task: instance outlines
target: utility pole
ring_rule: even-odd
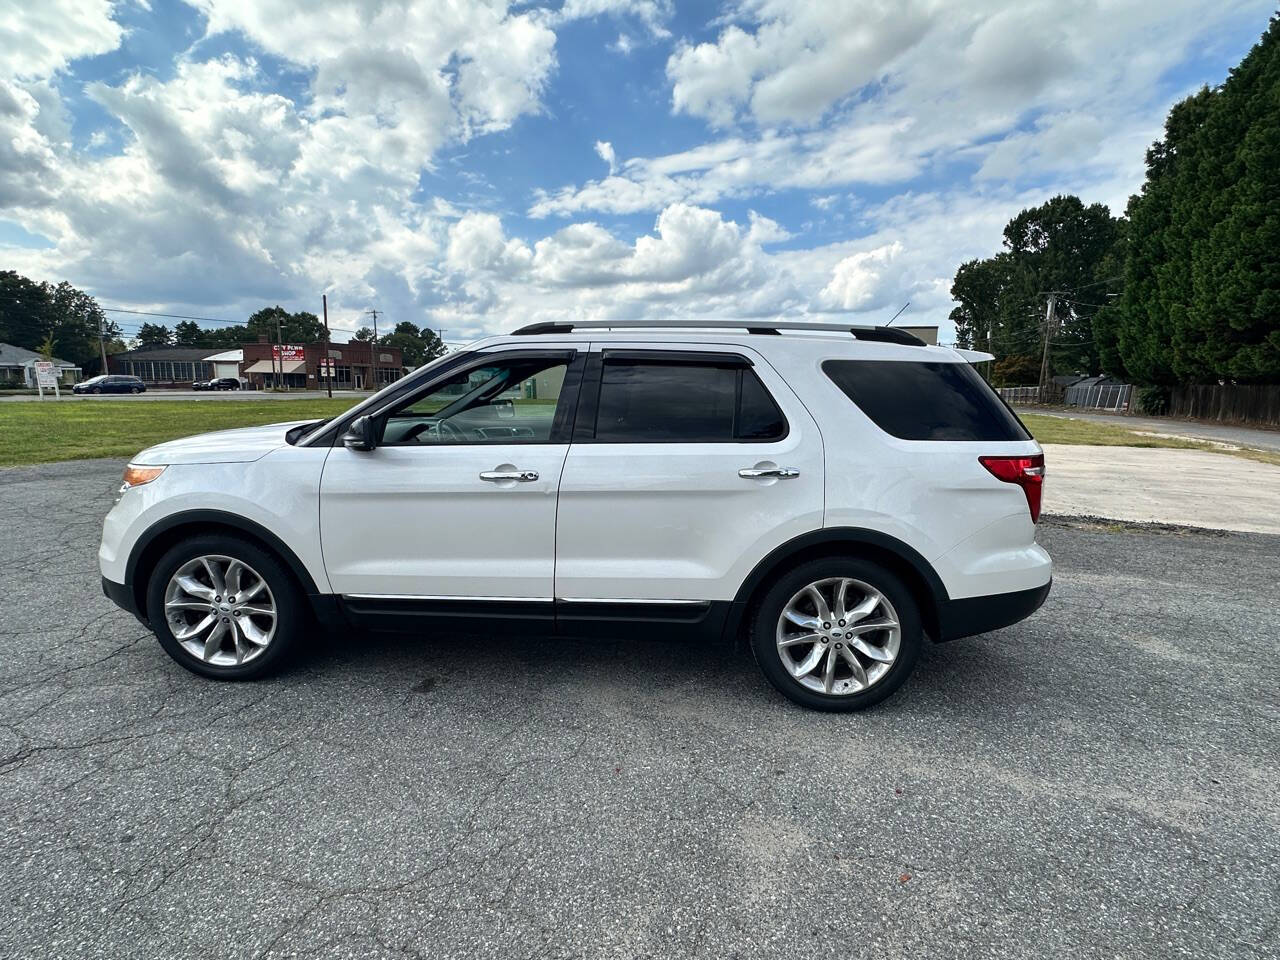
[[[330,354],[330,335],[327,317],[327,295],[322,295],[323,319],[325,331],[324,352],[322,367],[326,374],[327,396],[332,399],[332,386],[334,371]]]
[[[1056,313],[1057,293],[1049,292],[1046,306],[1044,340],[1043,350],[1038,392],[1038,399],[1043,402],[1050,377],[1050,347],[1057,320]]]
[[[283,366],[284,362],[283,357],[283,348],[281,326],[279,317],[277,317],[277,350],[279,366],[279,378],[277,381],[277,388],[283,384],[284,373]]]
[[[379,312],[376,308],[372,308],[366,312],[372,317],[373,333],[373,340],[370,346],[371,372],[373,383],[373,389],[375,392],[379,389],[378,378],[378,368],[377,349],[378,345],[377,322]]]
[[[102,374],[107,375],[108,371],[107,361],[101,313],[98,318],[98,328],[102,365]]]

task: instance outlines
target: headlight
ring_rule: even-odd
[[[122,493],[131,488],[149,483],[159,477],[165,470],[167,466],[143,466],[130,464],[124,469],[123,482],[119,492]]]

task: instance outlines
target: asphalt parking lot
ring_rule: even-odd
[[[0,902],[0,955],[55,957],[295,956],[356,957],[1260,957],[1280,954],[1280,538],[1051,521],[1041,531],[1058,564],[1054,592],[1036,618],[1007,630],[930,649],[910,683],[883,707],[852,717],[807,713],[776,696],[747,659],[713,647],[487,638],[328,636],[290,672],[261,684],[203,682],[174,665],[143,630],[99,594],[96,540],[122,464],[103,461],[0,470]]]

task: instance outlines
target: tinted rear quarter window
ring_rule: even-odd
[[[968,363],[877,360],[826,360],[821,367],[828,378],[880,428],[896,438],[907,440],[1017,441],[1032,439],[1024,426]]]

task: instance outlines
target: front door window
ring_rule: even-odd
[[[459,373],[434,386],[427,394],[417,396],[388,414],[381,443],[385,445],[506,443],[527,444],[549,443],[569,361],[559,358],[520,358],[477,367]]]

